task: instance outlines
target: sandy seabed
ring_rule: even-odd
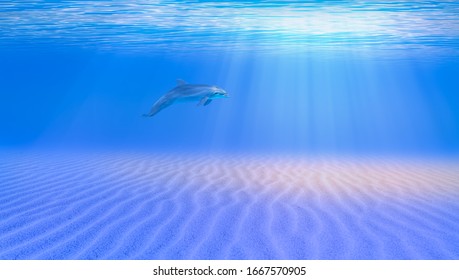
[[[109,153],[61,153],[1,152],[0,157],[0,259],[459,259],[459,159],[406,158],[398,157],[309,157],[228,155]]]

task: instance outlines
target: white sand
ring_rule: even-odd
[[[0,259],[459,259],[459,160],[384,158],[295,158],[272,156],[141,155],[137,154],[64,154],[2,153],[0,159]]]

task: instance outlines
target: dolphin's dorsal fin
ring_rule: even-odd
[[[181,79],[177,79],[177,86],[185,85],[187,83],[185,81]]]

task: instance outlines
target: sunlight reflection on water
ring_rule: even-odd
[[[366,50],[388,52],[400,50],[455,54],[459,52],[459,1],[335,1],[331,2],[301,1],[119,1],[115,2],[105,1],[11,1],[0,3],[0,46],[20,43],[24,45],[54,44],[71,45],[102,49],[145,50],[208,50],[221,49],[233,51],[257,50],[262,51],[317,51]]]

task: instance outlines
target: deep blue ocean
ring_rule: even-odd
[[[118,1],[9,1],[0,3],[0,144],[2,148],[115,149],[161,151],[216,151],[312,153],[433,153],[450,154],[459,152],[459,4],[454,1]],[[174,104],[150,119],[141,117],[157,99],[174,87],[178,78],[192,84],[218,85],[229,93],[230,98],[217,100],[205,107],[192,103]]]
[[[64,1],[0,1],[0,259],[459,259],[459,7],[459,1],[91,1],[70,0]],[[184,81],[190,85],[201,84],[222,88],[230,97],[173,104],[151,117],[145,117],[155,102]]]

